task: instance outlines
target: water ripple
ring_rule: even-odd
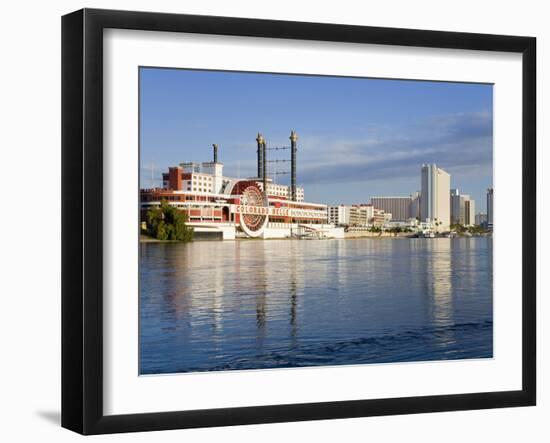
[[[483,238],[464,239],[370,240],[198,242],[190,244],[141,244],[140,251],[140,372],[144,374],[395,362],[492,357],[492,240]]]

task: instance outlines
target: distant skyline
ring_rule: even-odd
[[[224,176],[256,176],[256,134],[263,133],[269,147],[288,146],[291,129],[298,132],[297,183],[305,187],[305,201],[333,204],[368,203],[372,196],[407,196],[420,189],[420,171],[423,163],[435,163],[451,175],[451,186],[476,199],[476,212],[486,212],[486,189],[492,187],[493,109],[493,85],[422,81],[248,73],[151,68],[140,68],[140,178],[142,186],[160,185],[161,175],[169,167],[185,161],[203,162],[212,160],[212,142],[219,145],[219,159],[224,165]],[[268,151],[271,160],[287,158],[288,151]],[[277,183],[288,183],[290,176],[283,175],[276,178]],[[289,164],[277,163],[279,170],[289,170]]]

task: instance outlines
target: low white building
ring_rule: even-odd
[[[385,223],[384,228],[392,228],[396,227],[405,228],[416,230],[420,225],[420,222],[415,218],[411,218],[405,221],[395,220],[393,220],[389,221]]]
[[[333,224],[336,226],[346,226],[350,224],[350,206],[344,205],[339,205],[337,206],[328,206],[327,209],[328,219],[328,223]]]

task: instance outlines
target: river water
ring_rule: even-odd
[[[493,353],[492,254],[492,238],[438,238],[427,239],[259,240],[247,240],[188,243],[141,243],[140,248],[140,374],[147,374],[291,367],[478,358],[491,358]]]

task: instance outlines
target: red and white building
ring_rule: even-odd
[[[282,238],[291,237],[344,237],[343,229],[328,223],[327,204],[305,202],[303,188],[276,184],[266,177],[256,177],[241,179],[223,176],[223,164],[217,161],[217,146],[214,144],[214,158],[212,162],[196,163],[182,163],[178,166],[170,167],[168,172],[162,174],[163,188],[140,189],[141,221],[145,224],[147,210],[160,204],[164,200],[187,214],[188,224],[194,228],[196,232],[221,232],[224,239],[239,237]],[[259,143],[258,150],[263,149],[262,155],[265,160],[265,144]],[[293,131],[294,145],[297,137]]]

